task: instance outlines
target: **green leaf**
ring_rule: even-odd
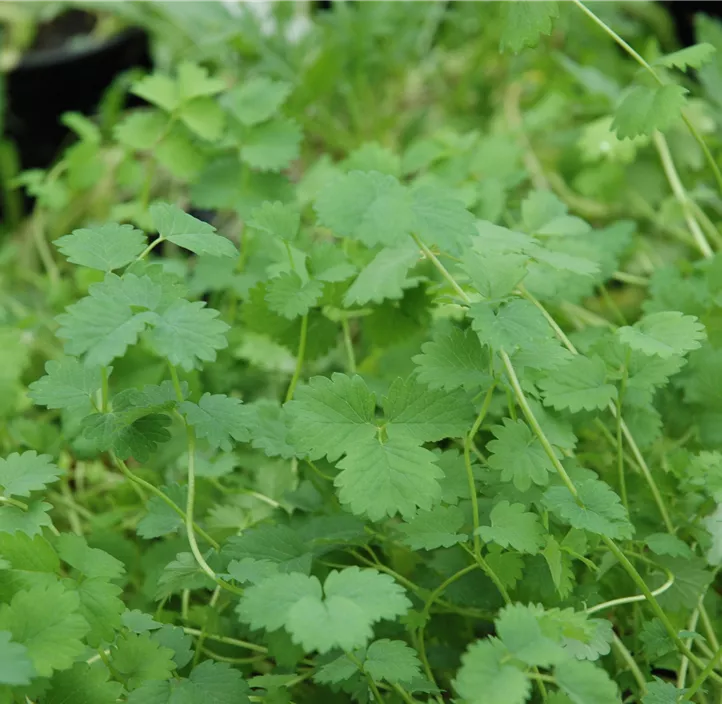
[[[41,501],[36,501],[29,504],[27,510],[12,505],[0,504],[0,533],[11,533],[21,532],[31,537],[42,533],[42,528],[51,526],[52,522],[48,513],[53,507],[48,503]]]
[[[175,81],[168,76],[158,72],[144,77],[134,83],[131,88],[131,92],[149,102],[160,107],[167,112],[171,112],[178,106],[179,102]]]
[[[605,671],[589,662],[570,660],[558,664],[555,669],[554,674],[558,686],[569,698],[575,704],[620,704],[621,700],[617,686],[609,677]]]
[[[285,407],[281,407],[275,402],[263,399],[259,399],[251,404],[246,405],[248,416],[247,421],[251,436],[251,442],[253,447],[261,450],[270,457],[279,456],[285,459],[291,459],[295,454],[295,450],[290,441],[290,431],[288,419],[288,413]]]
[[[703,326],[696,317],[685,315],[676,311],[667,311],[649,314],[645,316],[632,326],[619,327],[617,333],[621,341],[632,349],[649,356],[658,356],[666,359],[678,355],[683,355],[692,350],[698,349],[706,337]]]
[[[89,547],[85,539],[81,536],[63,532],[57,539],[56,543],[58,554],[63,561],[76,569],[88,578],[96,578],[117,579],[125,573],[125,567],[122,562],[103,550]]]
[[[483,526],[478,529],[479,534],[485,542],[494,542],[504,548],[511,547],[519,552],[533,554],[538,553],[544,544],[544,531],[537,515],[526,511],[523,504],[511,504],[503,499],[495,505],[490,514],[491,527]]]
[[[272,562],[280,572],[302,572],[306,573],[310,571],[312,555],[310,551],[310,547],[298,532],[285,525],[264,525],[246,530],[241,536],[231,536],[223,546],[223,556],[238,561],[249,560]]]
[[[265,171],[278,171],[286,167],[299,157],[302,135],[300,127],[292,120],[278,119],[267,123],[253,127],[241,146],[240,154],[243,161],[254,168]]]
[[[123,356],[128,346],[136,344],[139,334],[156,319],[150,311],[135,312],[128,299],[121,296],[123,282],[112,274],[108,274],[104,282],[91,285],[89,289],[89,295],[68,307],[65,312],[56,318],[60,326],[57,332],[58,337],[65,340],[65,352],[71,355],[87,355],[86,362],[89,366],[108,365],[114,358]]]
[[[181,100],[186,101],[196,98],[215,95],[223,91],[226,87],[224,81],[219,78],[211,78],[206,68],[188,61],[184,61],[178,66],[177,81],[177,86],[178,94]]]
[[[178,594],[185,590],[213,589],[214,583],[200,568],[196,559],[190,552],[176,554],[176,559],[168,563],[158,579],[155,595],[156,600],[163,600],[174,594]],[[205,560],[209,559],[209,555],[205,555]]]
[[[543,615],[543,609],[532,605],[512,604],[503,608],[495,620],[497,635],[513,656],[530,666],[549,667],[565,660],[567,656],[559,644],[550,638],[543,632],[539,617]]]
[[[509,295],[526,275],[529,257],[524,254],[504,253],[491,251],[479,252],[472,250],[466,250],[462,266],[469,278],[471,283],[484,298],[491,299],[499,299]]]
[[[94,647],[98,647],[105,642],[112,642],[116,631],[120,630],[122,624],[121,615],[125,609],[125,605],[119,598],[123,590],[118,586],[109,582],[102,578],[88,578],[77,584],[77,590],[80,600],[79,612],[89,625],[90,629],[86,637],[88,644]],[[69,579],[67,582],[69,589],[73,583]]]
[[[704,42],[686,47],[680,50],[662,56],[654,61],[653,65],[663,66],[669,68],[676,68],[685,72],[688,68],[698,69],[704,64],[711,60],[716,51],[715,47],[708,43]]]
[[[519,491],[526,491],[534,484],[544,487],[549,481],[549,473],[554,472],[554,468],[539,441],[523,421],[505,418],[502,426],[495,426],[491,429],[496,439],[487,443],[487,449],[492,453],[488,461],[490,467],[500,471],[502,481],[512,481]]]
[[[303,646],[306,652],[317,650],[322,653],[337,647],[348,650],[364,646],[372,636],[372,625],[378,621],[395,618],[405,613],[411,605],[400,586],[389,576],[370,569],[352,567],[339,571],[331,571],[322,588],[318,579],[296,573],[275,576],[247,589],[237,608],[240,619],[254,627],[273,631],[284,626],[295,642]]]
[[[417,375],[419,380],[433,390],[442,389],[449,391],[460,388],[475,392],[490,385],[491,379],[488,372],[489,366],[488,361],[484,359],[482,348],[477,335],[470,329],[464,330],[454,327],[449,334],[436,334],[433,340],[425,343],[421,347],[422,353],[411,359],[418,366]]]
[[[110,674],[105,666],[91,666],[82,662],[78,662],[70,669],[55,673],[50,682],[50,690],[44,697],[43,701],[47,704],[97,704],[115,704],[124,689],[120,683],[109,681]]]
[[[241,442],[247,442],[250,438],[248,413],[241,400],[221,394],[212,395],[205,392],[197,404],[187,401],[181,404],[179,409],[185,416],[188,423],[193,426],[198,437],[205,439],[213,449],[220,449],[227,452],[231,450],[233,445],[232,441]]]
[[[319,221],[337,234],[359,240],[370,247],[380,244],[392,246],[402,243],[413,233],[417,234],[428,244],[436,244],[445,250],[456,254],[476,233],[473,217],[460,202],[447,194],[429,186],[409,189],[399,183],[396,178],[376,172],[353,171],[336,179],[321,192],[315,206]]]
[[[154,227],[162,238],[199,255],[238,257],[238,251],[231,241],[215,233],[216,229],[211,225],[186,213],[176,206],[167,203],[157,202],[150,205],[150,212]]]
[[[37,674],[48,678],[54,670],[63,670],[71,667],[76,658],[86,650],[81,639],[88,633],[89,625],[80,613],[80,599],[76,592],[67,590],[59,583],[17,591],[10,602],[0,605],[0,631],[9,631],[13,641],[24,646]]]
[[[146,506],[146,513],[137,525],[137,533],[140,537],[148,540],[176,532],[183,527],[183,518],[164,501],[157,496],[151,496]],[[185,507],[187,498],[187,488],[174,483],[169,486],[160,487],[164,494],[180,507]]]
[[[503,4],[502,14],[504,23],[504,27],[501,37],[500,48],[503,52],[508,49],[518,54],[523,48],[537,46],[540,34],[551,35],[554,19],[558,17],[559,12],[558,3],[550,0],[518,1]]]
[[[12,452],[7,458],[0,458],[0,485],[5,496],[29,496],[31,492],[45,488],[49,484],[55,482],[63,472],[52,462],[52,458],[48,455],[39,455],[34,451],[27,451],[21,454]]]
[[[382,249],[369,264],[364,267],[347,291],[343,300],[345,306],[364,305],[370,302],[380,303],[386,299],[397,300],[402,298],[404,290],[416,286],[419,281],[419,277],[408,277],[408,271],[419,261],[419,253],[415,247],[406,245]]]
[[[228,107],[233,116],[245,125],[251,126],[267,120],[276,113],[291,92],[291,85],[285,82],[272,80],[266,77],[258,77],[247,81],[227,93],[226,98]]]
[[[248,225],[264,233],[289,242],[296,239],[300,225],[300,214],[296,206],[289,204],[284,204],[278,201],[272,202],[266,201],[253,211]]]
[[[226,664],[206,660],[192,670],[188,679],[174,680],[167,682],[148,682],[129,694],[128,704],[230,704],[251,704],[248,695],[250,691],[240,672]]]
[[[339,235],[359,240],[370,247],[380,244],[394,245],[404,240],[413,227],[413,216],[407,191],[394,177],[375,172],[354,171],[336,179],[323,190],[316,201],[315,208],[320,222]]]
[[[188,371],[202,366],[202,362],[215,362],[217,350],[226,348],[228,344],[225,335],[229,328],[228,324],[218,319],[219,311],[205,307],[205,302],[190,302],[186,300],[178,300],[173,304],[158,318],[154,321],[154,328],[149,335],[149,339],[157,354],[167,358],[172,364],[177,365]]]
[[[291,430],[291,442],[300,451],[315,460],[325,456],[331,461],[337,460],[347,448],[369,441],[376,435],[375,414],[376,398],[359,376],[350,377],[335,372],[330,378],[317,376],[310,379],[308,385],[301,386],[297,389],[294,400],[286,404]]]
[[[466,395],[461,392],[445,392],[427,389],[412,377],[406,380],[398,378],[392,383],[387,396],[382,401],[387,423],[385,427],[389,438],[423,442],[435,441],[450,437],[462,437],[469,429],[473,420],[473,408]]]
[[[382,639],[373,642],[367,649],[364,664],[364,670],[376,681],[386,681],[392,684],[408,685],[416,678],[421,676],[421,664],[415,651],[402,641],[396,640]]]
[[[668,84],[663,86],[652,88],[644,86],[636,86],[630,90],[617,108],[612,125],[620,139],[636,137],[642,135],[652,135],[655,130],[664,131],[673,125],[681,116],[681,111],[686,103],[685,95],[688,91],[677,84]]]
[[[544,396],[544,404],[559,410],[567,410],[573,413],[577,413],[583,410],[589,411],[606,408],[617,396],[616,386],[606,383],[606,366],[600,357],[585,357],[581,355],[576,355],[565,364],[540,380],[538,385]]]
[[[184,104],[178,113],[180,120],[195,134],[208,141],[216,141],[222,136],[225,125],[225,114],[216,101],[208,97],[198,97]]]
[[[83,420],[84,435],[106,451],[111,449],[122,459],[133,457],[142,462],[146,461],[159,445],[171,438],[167,428],[172,420],[165,414],[175,406],[175,402],[154,398],[144,390],[128,389],[113,397],[113,411],[90,415]]]
[[[642,697],[642,704],[677,704],[685,693],[687,689],[678,689],[673,683],[665,681],[655,677],[653,681],[646,684],[647,693]]]
[[[136,150],[149,150],[155,147],[164,134],[169,122],[169,117],[161,111],[153,109],[134,110],[117,124],[114,130],[114,137],[121,144]]]
[[[563,486],[550,487],[544,494],[544,505],[562,520],[575,528],[581,529],[614,539],[629,539],[633,532],[633,527],[629,520],[627,513],[618,496],[605,482],[595,479],[587,479],[577,484],[578,496],[583,505],[579,505],[567,488]]]
[[[693,554],[689,546],[676,536],[666,533],[656,533],[647,536],[645,539],[647,545],[656,555],[668,555],[674,557],[691,558]]]
[[[161,645],[147,634],[126,633],[119,636],[111,651],[110,660],[114,668],[123,678],[129,690],[136,689],[145,682],[169,679],[175,667],[173,659],[174,651]]]
[[[283,273],[279,276],[273,278],[268,281],[265,299],[270,309],[288,319],[293,319],[306,314],[317,303],[323,292],[323,285],[318,280],[310,279],[304,282],[297,273],[292,271]]]
[[[125,266],[133,262],[145,248],[147,241],[143,232],[129,225],[122,225],[110,223],[99,226],[74,230],[72,234],[61,237],[55,240],[55,244],[69,262],[90,268],[108,272]]]
[[[548,323],[534,305],[525,300],[516,299],[508,303],[504,303],[495,311],[493,305],[487,302],[471,304],[469,311],[472,321],[472,327],[477,333],[481,342],[497,350],[504,350],[511,354],[518,348],[536,349],[540,342],[550,339],[552,334]]]
[[[365,440],[356,441],[347,451],[347,455],[337,465],[341,471],[334,480],[342,504],[346,504],[351,512],[357,515],[367,515],[373,522],[399,513],[405,518],[412,518],[418,508],[428,510],[441,498],[440,480],[444,474],[435,463],[437,456],[404,437],[393,437],[382,443],[372,437]]]
[[[100,366],[91,366],[83,363],[78,359],[70,357],[64,357],[57,360],[49,360],[45,365],[45,375],[29,385],[29,396],[36,404],[45,406],[52,409],[66,408],[90,411],[91,403],[102,385],[102,371]]]
[[[126,611],[121,615],[123,626],[135,633],[143,633],[161,628],[162,624],[156,621],[148,614],[135,609]]]
[[[432,550],[442,547],[448,548],[460,542],[466,541],[467,537],[459,533],[466,520],[463,511],[456,506],[438,506],[429,511],[421,511],[409,522],[400,524],[398,528],[404,536],[404,542],[414,550]]]
[[[163,646],[171,649],[174,653],[173,659],[177,669],[179,670],[189,663],[193,656],[193,640],[191,636],[185,633],[183,628],[169,624],[165,624],[159,629],[154,629],[150,637]]]
[[[468,648],[461,659],[461,666],[454,681],[454,688],[467,704],[522,704],[526,702],[531,692],[531,684],[525,673],[512,662],[507,662],[509,654],[506,648],[495,638],[477,641]]]
[[[4,629],[0,634],[0,685],[21,686],[29,684],[35,672],[32,662],[24,645],[12,641],[12,634]]]

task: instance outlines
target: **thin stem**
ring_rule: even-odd
[[[341,320],[341,324],[343,333],[344,346],[347,360],[347,366],[349,374],[356,374],[356,361],[352,338],[351,336],[349,322],[347,318],[343,317]]]
[[[465,567],[448,578],[437,587],[430,595],[424,605],[422,612],[422,616],[424,619],[423,625],[419,628],[417,640],[418,640],[418,648],[421,661],[428,680],[436,686],[436,681],[428,661],[426,654],[424,634],[425,634],[426,623],[429,618],[430,610],[437,598],[452,584],[461,578],[477,569],[477,565],[473,564]],[[437,701],[441,701],[437,696]]]
[[[492,401],[495,384],[492,384],[487,392],[478,415],[470,431],[466,436],[464,442],[464,459],[469,489],[469,493],[472,506],[473,534],[474,554],[480,556],[481,550],[481,541],[478,533],[479,525],[479,510],[476,486],[470,454],[471,454],[471,444],[485,417]]]
[[[556,470],[565,485],[577,502],[581,504],[577,489],[558,458],[556,453],[533,413],[528,403],[510,359],[507,353],[503,349],[499,353],[503,363],[509,380],[517,400],[526,418]]]
[[[585,610],[585,614],[589,615],[617,606],[635,602],[644,601],[647,597],[643,594],[622,597],[601,603]],[[675,581],[674,575],[670,575],[668,579],[662,586],[649,593],[654,597],[658,596],[665,592],[672,587]]]
[[[602,536],[601,539],[642,592],[654,613],[659,618],[679,652],[687,657],[694,665],[702,670],[706,669],[705,663],[693,653],[689,649],[679,635],[677,630],[666,614],[642,577],[623,552],[614,541],[606,536]],[[711,676],[718,682],[722,683],[722,678],[712,671]]]
[[[286,402],[292,400],[298,380],[299,381],[304,362],[307,338],[308,324],[308,313],[302,317],[301,325],[299,345],[297,354],[296,365],[293,376],[289,385],[285,399]]]
[[[653,137],[663,168],[676,199],[682,208],[685,220],[697,247],[705,258],[713,257],[713,252],[697,220],[688,195],[682,183],[673,161],[667,142],[663,135],[657,131]]]
[[[109,393],[108,378],[108,374],[107,367],[103,366],[101,368],[101,397],[100,401],[101,409],[100,407],[101,413],[106,413],[108,409],[108,399]]]
[[[421,241],[417,235],[412,233],[411,236],[416,244],[421,249],[425,256],[435,267],[461,299],[468,304],[472,302],[468,296],[432,251]]]
[[[506,604],[510,604],[511,600],[510,596],[503,583],[496,573],[484,558],[480,555],[476,555],[467,547],[463,544],[460,544],[462,548],[468,552],[474,559],[478,565],[494,584],[501,595]]]
[[[649,279],[638,275],[620,271],[614,271],[612,278],[621,282],[642,287],[649,287]]]
[[[682,656],[681,664],[679,670],[677,680],[677,689],[684,689],[685,687],[687,671],[689,667],[689,661],[686,656]],[[698,619],[700,615],[699,607],[693,611],[689,621],[687,630],[692,633],[696,631]],[[692,638],[687,638],[687,646],[691,649],[692,645]]]
[[[253,652],[264,654],[268,654],[268,649],[250,642],[229,637],[215,634],[204,633],[202,630],[188,627],[183,627],[184,634],[200,637],[202,634],[205,639],[229,645],[233,645],[239,647],[244,648]]]
[[[0,504],[4,504],[11,505],[24,511],[27,511],[29,507],[28,504],[13,498],[2,496],[0,494]]]
[[[171,379],[176,395],[178,402],[181,403],[184,401],[184,397],[182,388],[177,370],[175,366],[168,360],[168,366]]]
[[[693,696],[699,691],[702,685],[708,677],[715,677],[714,669],[722,657],[722,649],[718,649],[712,658],[711,658],[687,691],[681,701],[691,701]]]
[[[629,669],[640,688],[640,695],[645,696],[647,688],[646,680],[638,665],[629,651],[614,631],[613,636],[612,644],[618,652],[627,665]]]
[[[160,499],[186,522],[187,518],[185,511],[177,505],[162,491],[149,482],[134,474],[123,461],[113,455],[113,461],[121,472],[133,483],[146,489]],[[194,523],[194,530],[216,550],[220,548],[220,544],[210,536],[200,527]]]
[[[290,244],[287,240],[284,240],[285,247],[287,254],[291,270],[295,273],[297,271]]]
[[[195,535],[195,531],[193,519],[195,496],[195,435],[193,429],[187,425],[188,464],[187,475],[187,493],[185,525],[192,554],[202,571],[220,586],[225,585],[219,578],[214,571],[208,564],[199,549]]]
[[[373,679],[365,670],[362,662],[351,653],[346,651],[345,655],[358,669],[366,678],[367,682],[377,704],[383,704],[384,700],[376,684]]]
[[[146,248],[136,259],[137,262],[145,258],[153,249],[164,241],[165,241],[165,237],[159,236],[158,238],[149,244]]]
[[[31,220],[30,225],[32,232],[34,241],[43,266],[50,281],[52,290],[55,290],[60,280],[60,275],[59,270],[48,244],[45,234],[44,221],[41,211],[37,211]]]
[[[620,386],[616,402],[616,433],[618,478],[622,503],[626,511],[629,512],[627,489],[624,465],[624,449],[622,437],[622,405],[628,379],[628,371],[631,355],[631,350],[628,350],[626,354]]]

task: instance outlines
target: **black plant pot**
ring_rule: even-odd
[[[68,133],[60,118],[64,112],[73,111],[92,114],[104,92],[118,74],[136,66],[151,67],[148,36],[141,29],[129,28],[104,41],[79,48],[65,46],[28,52],[6,78],[8,111],[5,120],[7,136],[15,142],[22,168],[45,168],[53,162]]]

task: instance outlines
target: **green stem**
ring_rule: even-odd
[[[106,413],[108,409],[109,386],[108,385],[108,372],[106,366],[101,366],[101,413]]]
[[[194,668],[199,662],[204,643],[207,633],[207,629],[210,619],[210,613],[206,612],[202,627],[198,636],[198,640],[196,645],[193,661]],[[210,611],[214,610],[219,598],[221,591],[220,587],[216,587],[212,595],[208,605],[209,612]]]
[[[346,656],[359,670],[366,678],[370,689],[377,704],[383,704],[384,700],[374,680],[365,670],[362,662],[351,653],[346,651]]]
[[[143,260],[153,249],[164,241],[165,241],[165,237],[159,236],[158,238],[149,244],[146,248],[136,259],[136,261]]]
[[[645,595],[641,594],[623,597],[601,603],[585,610],[585,613],[588,615],[617,606],[636,602],[645,601]],[[672,587],[675,581],[674,576],[670,574],[666,582],[658,588],[649,593],[655,597],[662,594]]]
[[[185,511],[174,503],[166,494],[152,484],[134,474],[122,460],[112,455],[114,462],[120,471],[133,483],[146,489],[161,500],[176,513],[186,522],[187,517]],[[220,549],[220,545],[200,527],[194,523],[194,530],[216,550]]]
[[[292,400],[296,386],[299,380],[304,362],[307,338],[308,324],[308,314],[303,316],[301,323],[300,337],[295,370],[287,391],[285,402]]]
[[[477,555],[463,544],[459,545],[470,554],[482,570],[490,579],[494,584],[501,595],[506,604],[511,604],[511,598],[502,581],[488,563],[481,555]]]
[[[465,567],[448,578],[437,587],[430,595],[424,605],[422,616],[424,619],[423,625],[419,628],[417,640],[419,653],[426,676],[430,682],[436,685],[436,681],[430,666],[426,655],[424,634],[425,634],[426,623],[429,618],[430,610],[437,598],[452,584],[464,576],[476,570],[478,565],[473,564]],[[442,702],[437,696],[437,701]]]
[[[472,301],[432,251],[421,241],[417,235],[412,233],[411,236],[416,244],[421,249],[425,256],[439,272],[461,299],[468,304]]]
[[[0,504],[4,504],[11,505],[24,511],[27,511],[29,507],[28,504],[13,498],[2,496],[0,494]]]
[[[693,653],[689,649],[679,635],[677,630],[671,622],[642,577],[623,552],[612,539],[606,536],[601,536],[602,540],[628,574],[637,585],[654,613],[659,618],[679,652],[690,660],[694,665],[702,670],[706,670],[710,663],[706,664]],[[714,664],[710,670],[710,674],[717,682],[722,683],[722,677],[713,672]]]
[[[184,396],[181,384],[177,370],[175,366],[168,360],[168,366],[171,379],[176,395],[178,402],[181,403],[184,401]]]
[[[31,220],[30,225],[37,250],[42,263],[51,284],[51,290],[55,291],[60,281],[60,275],[58,267],[54,259],[45,235],[44,218],[41,211],[37,211]]]
[[[521,386],[508,354],[503,349],[499,353],[516,398],[527,420],[561,479],[576,501],[581,505],[577,489],[563,466],[530,407]]]
[[[653,137],[663,168],[676,199],[681,207],[688,227],[696,245],[705,258],[712,257],[714,253],[705,236],[698,222],[689,197],[682,183],[673,161],[666,139],[660,132],[656,132]]]
[[[571,1],[608,35],[627,53],[648,72],[660,86],[665,86],[664,81],[649,63],[601,19],[584,5],[580,0]],[[722,193],[722,173],[704,140],[686,114],[682,110],[682,118],[693,137],[700,146],[709,165],[713,172],[718,188]]]
[[[708,677],[715,677],[714,669],[722,657],[722,649],[718,649],[702,670],[698,676],[693,682],[681,701],[691,701],[693,696],[699,691],[702,685]]]
[[[214,641],[243,648],[257,653],[264,654],[268,654],[268,649],[250,642],[216,634],[205,633],[201,630],[184,626],[183,630],[185,634],[193,636],[199,637],[203,634],[205,639]]]
[[[622,503],[628,513],[629,511],[627,489],[624,464],[624,448],[622,436],[622,405],[628,379],[628,371],[631,355],[631,350],[628,350],[626,354],[620,386],[616,402],[616,433],[618,478]]]
[[[612,644],[625,662],[637,683],[640,689],[640,696],[645,696],[647,688],[646,680],[638,665],[629,651],[614,631],[613,636]]]
[[[478,533],[479,525],[479,510],[476,486],[471,459],[471,445],[476,434],[481,426],[490,406],[495,388],[495,383],[493,383],[487,392],[478,415],[469,433],[465,436],[464,443],[464,458],[470,497],[472,506],[473,534],[474,554],[479,557],[481,553],[481,541]]]
[[[351,336],[349,322],[347,318],[343,317],[341,320],[344,344],[347,360],[347,366],[349,374],[356,374],[356,364],[355,355],[352,338]]]
[[[683,655],[678,673],[677,682],[677,689],[684,689],[686,681],[687,671],[689,668],[689,660]],[[688,624],[687,631],[691,633],[695,633],[700,614],[699,608],[696,608],[692,613]],[[692,638],[687,638],[687,647],[692,648],[693,640]]]

